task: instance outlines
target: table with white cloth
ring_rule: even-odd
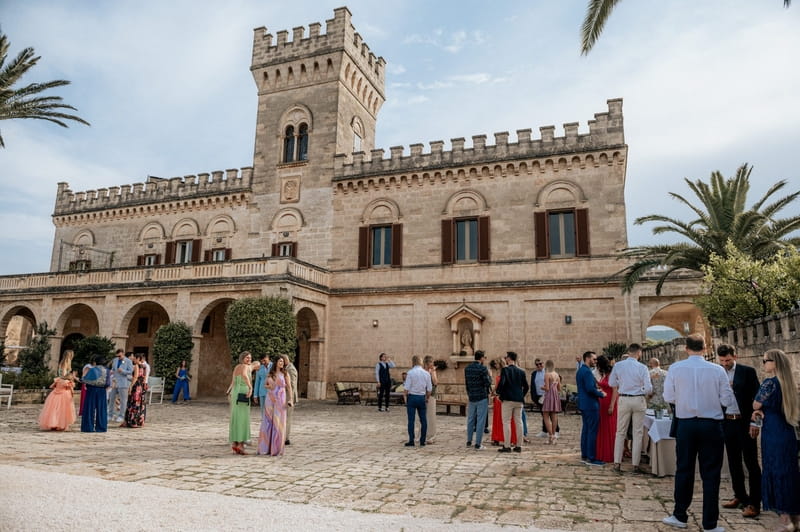
[[[651,472],[659,477],[668,476],[674,476],[676,469],[676,444],[675,439],[669,436],[672,420],[666,417],[658,419],[650,415],[646,415],[644,419],[644,426],[647,431],[646,433],[649,438],[648,454],[650,458]]]

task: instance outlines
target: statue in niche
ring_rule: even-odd
[[[473,337],[468,323],[461,323],[461,331],[459,336],[460,342],[460,350],[466,353],[467,356],[473,356],[474,352],[473,341]]]

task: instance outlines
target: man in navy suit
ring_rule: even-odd
[[[582,420],[581,437],[581,461],[588,465],[603,466],[604,462],[596,459],[596,443],[599,424],[599,398],[605,397],[606,393],[599,389],[591,369],[596,366],[596,353],[588,351],[583,354],[582,362],[576,374],[576,380],[578,391],[578,406],[581,411]]]
[[[737,363],[735,348],[727,344],[720,344],[717,349],[718,363],[726,370],[737,404],[726,409],[723,427],[729,467],[735,497],[721,506],[730,509],[743,507],[742,516],[753,519],[760,514],[761,492],[761,470],[758,463],[757,440],[749,436],[749,422],[753,411],[752,404],[760,385],[757,374],[754,368]],[[745,485],[743,462],[747,469],[749,482],[749,495]]]

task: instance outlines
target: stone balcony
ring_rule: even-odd
[[[57,291],[77,291],[89,289],[96,290],[105,288],[114,289],[137,286],[184,285],[212,283],[221,280],[231,283],[252,280],[277,280],[294,281],[326,290],[330,285],[330,273],[317,267],[288,258],[277,258],[273,257],[212,263],[200,263],[93,270],[85,272],[54,272],[18,275],[0,276],[0,295],[20,292],[29,293],[45,293]]]

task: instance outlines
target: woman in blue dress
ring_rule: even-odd
[[[186,360],[182,360],[176,371],[176,381],[173,392],[172,402],[173,404],[177,403],[179,395],[182,394],[184,402],[191,400],[189,392],[189,381],[191,377],[188,371]]]
[[[84,410],[81,422],[81,432],[107,432],[107,399],[106,395],[107,375],[107,371],[104,366],[105,362],[103,355],[100,355],[94,358],[93,364],[83,377],[82,381],[86,386],[87,395],[84,404]]]
[[[796,430],[800,421],[800,403],[792,372],[791,362],[782,350],[768,350],[763,356],[764,371],[769,377],[764,379],[753,403],[754,412],[752,419],[755,425],[762,423],[761,434],[762,474],[762,504],[764,509],[777,512],[781,516],[782,526],[781,531],[789,531],[800,530],[800,468],[798,468],[798,443]],[[751,436],[756,437],[759,429],[755,426],[751,426]]]

